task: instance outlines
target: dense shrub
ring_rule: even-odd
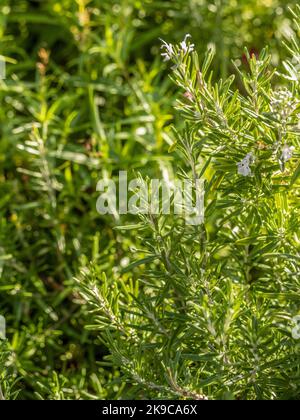
[[[299,148],[298,131],[299,69],[298,28],[291,18],[285,1],[189,0],[162,1],[54,0],[41,1],[3,0],[0,7],[0,51],[6,58],[6,80],[0,80],[0,190],[0,314],[6,317],[7,340],[1,343],[0,366],[1,398],[51,399],[172,397],[245,398],[299,398],[299,362],[297,342],[291,335],[292,320],[299,310]],[[166,171],[194,181],[195,177],[205,178],[206,210],[204,225],[188,227],[180,217],[138,218],[101,216],[96,212],[97,182],[102,177],[115,178],[120,169],[156,178]],[[186,33],[190,32],[201,62],[194,51],[182,51],[169,57],[176,63],[162,63],[159,37],[179,47]],[[172,108],[177,97],[177,114]],[[269,45],[270,54],[262,48]]]
[[[265,49],[258,57],[245,51],[249,70],[238,72],[243,84],[245,96],[233,87],[233,77],[215,82],[209,68],[214,55],[209,50],[201,66],[196,52],[187,35],[182,43],[176,46],[163,42],[163,57],[172,63],[172,78],[184,95],[177,103],[177,108],[185,123],[184,129],[175,133],[176,140],[170,150],[178,150],[177,171],[192,183],[201,178],[205,179],[206,210],[204,223],[190,227],[177,216],[157,215],[148,214],[138,227],[141,239],[147,238],[144,258],[132,264],[131,268],[146,264],[146,268],[139,272],[110,277],[101,276],[97,267],[88,275],[89,283],[85,286],[86,274],[81,283],[86,300],[94,309],[94,318],[111,353],[105,359],[118,366],[132,385],[132,396],[165,397],[263,399],[299,397],[300,381],[299,371],[300,367],[299,348],[290,331],[299,309],[299,175],[299,48],[297,39],[291,39],[289,50],[293,57],[283,64],[287,72],[278,75],[277,81],[272,85],[275,73],[270,66],[271,57]]]

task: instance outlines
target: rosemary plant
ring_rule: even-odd
[[[299,0],[42,0],[0,0],[0,399],[57,399],[188,398],[299,398],[299,102],[299,10],[294,8]],[[119,171],[140,172],[141,178],[178,179],[194,186],[200,180],[205,190],[205,222],[190,226],[180,214],[156,214],[108,216],[97,213],[97,181],[103,177],[115,180]],[[287,10],[289,5],[294,9],[294,24]]]
[[[286,46],[291,58],[284,62],[283,73],[272,68],[270,55],[265,48],[258,56],[245,51],[247,61],[244,67],[236,67],[236,74],[216,82],[210,69],[214,53],[209,49],[201,63],[188,34],[181,43],[174,45],[162,40],[162,56],[170,66],[171,78],[178,89],[177,111],[178,123],[174,130],[174,141],[168,152],[176,156],[176,175],[191,181],[202,178],[205,183],[205,221],[199,225],[189,226],[177,215],[143,215],[140,224],[119,226],[117,230],[132,230],[140,234],[144,247],[139,250],[141,258],[133,262],[117,275],[106,276],[95,266],[83,272],[79,284],[80,292],[92,309],[94,321],[90,328],[100,331],[102,341],[110,350],[104,364],[119,367],[128,386],[125,391],[133,398],[252,399],[298,399],[300,394],[299,336],[292,331],[299,312],[299,263],[300,253],[299,174],[300,50],[298,38],[291,38]],[[294,12],[295,24],[300,27],[300,7]],[[235,88],[235,75],[240,81],[240,89]]]

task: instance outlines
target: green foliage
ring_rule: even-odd
[[[172,79],[184,96],[176,102],[180,117],[185,120],[185,128],[175,132],[176,140],[170,150],[177,152],[177,172],[192,182],[199,178],[205,179],[206,214],[204,224],[188,227],[178,216],[146,215],[139,230],[144,241],[144,258],[131,266],[135,273],[109,277],[100,274],[97,267],[83,277],[80,286],[83,296],[93,309],[95,325],[90,327],[98,330],[111,353],[104,359],[112,366],[119,366],[130,386],[128,395],[134,398],[169,398],[174,397],[204,399],[298,399],[300,394],[300,370],[299,347],[291,332],[293,321],[299,310],[299,168],[299,70],[293,60],[298,54],[298,40],[291,39],[289,50],[293,57],[283,64],[288,73],[276,75],[270,64],[271,57],[265,48],[257,57],[246,50],[247,70],[236,69],[243,84],[242,92],[233,87],[234,76],[216,82],[210,68],[214,53],[208,51],[201,66],[193,45],[186,39],[176,46],[163,42],[163,56],[172,63]]]
[[[193,398],[299,398],[299,371],[297,342],[291,338],[292,317],[299,311],[299,141],[298,137],[299,63],[298,28],[290,17],[285,1],[189,0],[159,1],[111,0],[2,0],[0,7],[0,54],[5,57],[7,78],[0,82],[0,312],[6,319],[8,339],[0,343],[0,399],[74,399],[164,397]],[[181,218],[165,217],[137,219],[125,215],[120,220],[99,215],[96,210],[96,183],[102,177],[114,178],[120,169],[158,177],[165,171],[193,181],[197,176],[206,180],[206,225],[187,227]],[[190,31],[200,58],[206,57],[200,67],[196,53],[179,55],[170,81],[168,66],[162,65],[159,37],[178,44],[186,33]],[[253,177],[239,176],[237,165],[249,152]],[[176,95],[178,113],[172,115]],[[234,80],[226,76],[233,73],[241,75]],[[271,55],[261,49],[269,44]],[[242,48],[248,46],[250,58]],[[274,64],[280,67],[273,75]]]

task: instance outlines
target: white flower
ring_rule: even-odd
[[[248,153],[244,159],[242,161],[237,164],[238,168],[238,174],[240,175],[247,176],[251,176],[252,174],[250,166],[254,161],[254,158],[252,153]]]
[[[191,36],[190,34],[186,34],[183,41],[180,44],[182,50],[184,54],[194,51],[194,44],[187,43],[187,39],[190,38],[191,38]]]
[[[296,149],[292,146],[285,145],[282,150],[282,153],[281,158],[282,162],[286,162],[291,159],[293,155],[293,151]]]
[[[168,61],[172,59],[174,55],[173,45],[170,43],[169,45],[168,43],[161,39],[162,43],[161,49],[164,49],[164,52],[162,53],[161,54],[162,57],[164,57],[164,61]]]
[[[161,54],[162,57],[164,57],[164,61],[169,61],[176,56],[178,56],[181,51],[184,55],[190,52],[194,51],[194,44],[192,44],[187,41],[191,36],[190,34],[186,34],[183,41],[181,42],[180,43],[180,49],[177,47],[174,48],[173,44],[165,42],[163,39],[160,39],[162,43],[161,48],[162,49],[164,50]],[[178,63],[175,67],[176,69],[177,67]]]
[[[249,164],[248,164],[243,161],[242,161],[238,163],[238,174],[240,175],[247,176],[251,176],[252,173]]]

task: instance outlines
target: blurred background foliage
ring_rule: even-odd
[[[118,372],[101,362],[106,351],[94,333],[84,327],[92,322],[74,285],[74,276],[92,261],[109,276],[120,272],[130,252],[134,260],[139,245],[134,233],[114,230],[117,220],[96,214],[96,182],[104,176],[117,176],[118,170],[141,171],[145,174],[158,174],[171,158],[166,152],[172,141],[171,125],[173,118],[174,90],[161,63],[159,37],[171,42],[179,42],[187,32],[191,34],[200,56],[210,47],[215,50],[214,77],[224,77],[233,71],[232,59],[238,67],[246,65],[243,47],[247,46],[252,53],[258,54],[265,45],[269,45],[275,65],[279,65],[286,54],[279,43],[294,31],[286,7],[295,5],[298,1],[272,0],[177,0],[169,1],[147,0],[60,0],[0,0],[0,52],[6,59],[7,78],[0,82],[0,311],[7,319],[7,342],[1,344],[0,367],[1,388],[5,398],[120,398],[124,389]]]

